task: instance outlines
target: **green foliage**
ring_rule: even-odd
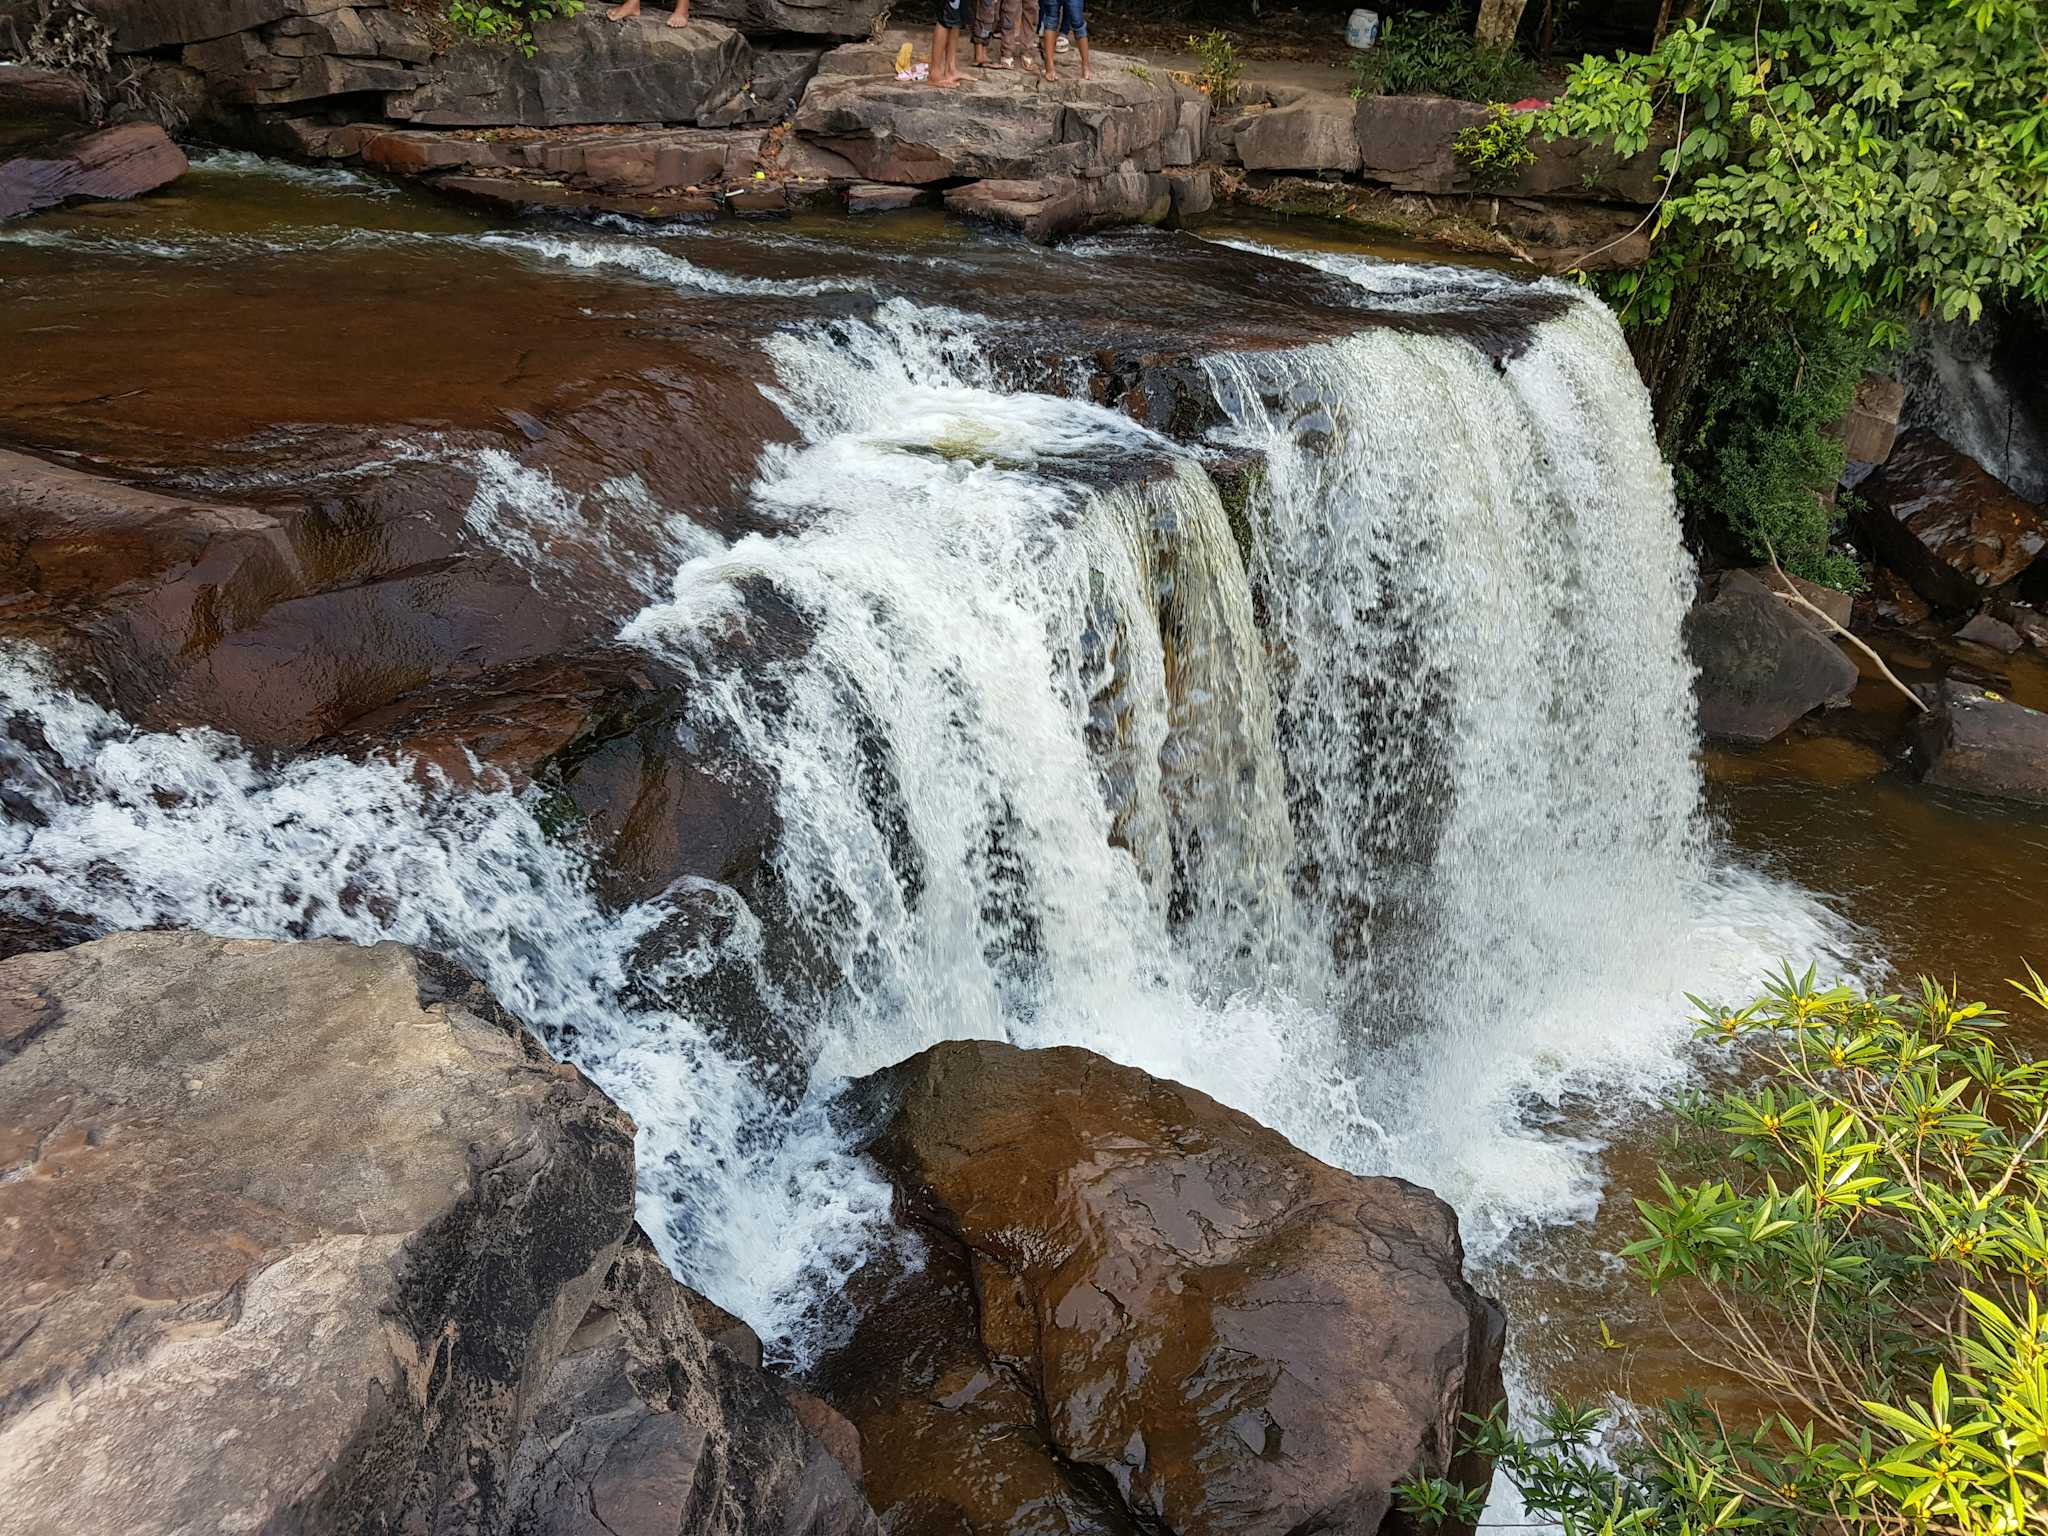
[[[1235,101],[1240,77],[1240,67],[1234,44],[1227,33],[1219,30],[1212,30],[1202,36],[1190,35],[1187,40],[1188,48],[1197,54],[1202,64],[1196,81],[1217,107],[1229,106]]]
[[[1888,344],[1903,340],[1905,320],[1916,311],[1975,320],[1996,296],[2048,299],[2048,5],[2028,0],[1708,0],[1703,15],[1677,23],[1654,53],[1585,58],[1544,120],[1546,132],[1595,138],[1629,155],[1662,138],[1669,189],[1654,220],[1655,253],[1640,288],[1652,317],[1666,309],[1702,248],[1785,296]]]
[[[1593,1453],[1599,1417],[1559,1406],[1528,1433],[1509,1428],[1499,1414],[1473,1424],[1467,1440],[1516,1482],[1529,1509],[1572,1532],[1680,1536],[1740,1530],[1762,1536],[1861,1531],[1995,1536],[2048,1529],[2048,1324],[2039,1299],[2048,1274],[2048,1067],[2001,1044],[1999,1014],[1923,979],[1917,995],[1872,998],[1786,971],[1757,1002],[1736,1010],[1698,1006],[1701,1036],[1751,1051],[1752,1086],[1695,1101],[1686,1111],[1701,1137],[1692,1178],[1662,1174],[1657,1198],[1638,1200],[1643,1236],[1622,1250],[1690,1351],[1740,1381],[1759,1406],[1743,1414],[1690,1395],[1645,1418],[1612,1464]],[[1406,1511],[1426,1525],[1470,1518],[1473,1493],[1439,1479],[1417,1479],[1400,1490]],[[2018,992],[2048,1009],[2048,986],[2030,969]]]
[[[536,52],[535,27],[546,20],[574,18],[584,10],[584,0],[470,0],[450,0],[448,18],[458,33],[475,41],[504,43],[517,48],[529,58]]]
[[[1503,103],[1490,104],[1486,121],[1464,129],[1454,139],[1452,151],[1479,187],[1490,189],[1511,184],[1525,167],[1535,162],[1536,154],[1531,142],[1531,114],[1517,112]]]
[[[1387,18],[1376,47],[1353,55],[1349,63],[1353,76],[1352,96],[1432,94],[1479,102],[1513,100],[1526,96],[1540,78],[1532,65],[1513,49],[1483,49],[1473,40],[1471,16],[1460,9],[1441,14],[1407,13]]]
[[[1679,501],[1695,524],[1709,524],[1742,555],[1763,560],[1774,551],[1786,570],[1810,580],[1852,593],[1864,584],[1856,562],[1829,547],[1842,513],[1823,499],[1839,479],[1845,462],[1842,443],[1824,431],[1848,412],[1871,353],[1861,337],[1834,324],[1773,311],[1766,298],[1740,283],[1721,283],[1689,323],[1711,329],[1711,354],[1684,406],[1687,424],[1682,435],[1667,440]]]

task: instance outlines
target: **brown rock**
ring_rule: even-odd
[[[1920,718],[1916,744],[1922,760],[1924,782],[1938,787],[2048,806],[2048,713],[2032,710],[1972,685],[1951,678],[1943,682],[1932,713]]]
[[[656,193],[628,195],[590,189],[569,187],[514,175],[496,176],[445,175],[432,178],[426,183],[434,190],[469,200],[509,209],[538,208],[581,214],[613,213],[653,221],[694,222],[716,217],[719,210],[717,201],[705,193]]]
[[[1686,617],[1684,638],[1699,675],[1697,686],[1701,730],[1711,739],[1747,742],[1769,741],[1814,709],[1847,700],[1858,680],[1857,668],[1837,646],[1750,573],[1738,570],[1719,578]]]
[[[332,9],[340,0],[93,0],[92,13],[112,30],[115,48],[123,52],[142,52],[217,38],[315,10]]]
[[[1908,628],[1926,621],[1931,615],[1931,608],[1903,577],[1888,567],[1880,565],[1875,568],[1871,598],[1872,611],[1881,622],[1898,627]]]
[[[34,145],[76,134],[92,122],[91,96],[84,82],[70,74],[23,65],[0,68],[0,158]]]
[[[2014,494],[1978,464],[1929,431],[1917,430],[1902,435],[1889,459],[1858,488],[1867,511],[1858,520],[1878,553],[1932,603],[1957,609],[1973,608],[2026,573],[2048,541],[2048,522],[2039,509]]]
[[[1050,176],[1029,180],[989,180],[946,191],[945,206],[957,214],[990,222],[1043,244],[1085,230],[1118,225],[1165,223],[1173,212],[1173,188],[1166,175],[1127,168],[1102,178]]]
[[[460,537],[401,514],[383,522],[369,509],[295,505],[267,509],[172,498],[24,456],[0,453],[0,633],[36,641],[54,650],[84,686],[148,729],[208,724],[260,745],[299,746],[364,711],[444,674],[473,674],[490,660],[545,652],[601,626],[602,620],[541,598],[526,575],[492,555],[459,561]],[[448,495],[457,497],[463,476],[450,475]]]
[[[917,187],[895,186],[862,182],[848,188],[846,206],[849,213],[860,214],[898,211],[912,206],[927,205],[938,201],[935,190]]]
[[[128,123],[48,144],[0,163],[0,220],[75,201],[124,200],[150,192],[178,178],[189,168],[184,155],[157,124]]]
[[[777,1382],[704,1338],[692,1305],[633,1224],[633,1124],[593,1086],[531,1043],[471,979],[395,945],[284,944],[152,932],[0,964],[0,1142],[16,1175],[0,1186],[0,1337],[0,1532],[83,1536],[108,1530],[108,1510],[132,1536],[218,1528],[316,1531],[426,1529],[483,1536],[879,1535],[844,1463],[844,1433],[828,1451]]]
[[[120,936],[0,965],[0,1032],[13,1046],[0,1070],[0,1132],[17,1175],[0,1187],[0,1263],[9,1347],[0,1375],[0,1529],[46,1536],[104,1531],[111,1509],[134,1536],[235,1523],[336,1530],[380,1511],[395,1528],[474,1500],[463,1529],[495,1529],[526,1390],[541,1379],[596,1294],[632,1221],[633,1124],[594,1087],[472,1007],[427,1001],[411,954],[397,945],[278,944],[158,932]]]
[[[869,1152],[896,1183],[903,1212],[930,1241],[924,1269],[876,1285],[848,1347],[820,1370],[821,1391],[861,1430],[869,1496],[891,1530],[1276,1536],[1290,1531],[1381,1530],[1402,1477],[1446,1470],[1463,1412],[1490,1411],[1499,1397],[1500,1312],[1464,1282],[1455,1216],[1430,1193],[1396,1180],[1352,1177],[1313,1160],[1270,1131],[1199,1093],[1072,1049],[1025,1051],[993,1042],[943,1044],[860,1083],[856,1101],[878,1126]]]
[[[1764,587],[1775,592],[1784,591],[1785,583],[1844,630],[1850,626],[1854,603],[1853,596],[1765,566],[1750,568],[1749,573]],[[1787,610],[1829,637],[1835,633],[1804,607],[1787,602]]]

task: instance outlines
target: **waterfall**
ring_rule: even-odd
[[[1580,1217],[1599,1190],[1595,1143],[1538,1131],[1531,1119],[1569,1090],[1635,1101],[1682,1071],[1683,992],[1737,992],[1780,954],[1820,950],[1825,923],[1803,895],[1719,862],[1703,832],[1680,620],[1690,575],[1644,401],[1607,312],[1581,297],[1501,366],[1459,338],[1390,332],[1209,364],[1228,424],[1197,454],[1094,404],[1006,389],[979,320],[898,300],[771,336],[772,391],[800,438],[766,450],[753,495],[768,535],[677,548],[674,580],[623,632],[690,673],[693,723],[763,767],[777,786],[776,886],[831,973],[811,994],[762,987],[811,1064],[808,1094],[792,1105],[704,1021],[657,1006],[631,985],[635,948],[687,897],[721,901],[733,920],[678,966],[759,965],[758,928],[732,891],[678,891],[620,912],[598,906],[580,852],[549,839],[527,799],[419,782],[401,767],[320,757],[261,762],[212,732],[142,733],[59,688],[33,655],[0,665],[0,767],[10,791],[0,909],[77,914],[105,929],[179,923],[233,934],[394,938],[450,953],[589,1071],[640,1123],[641,1217],[673,1266],[800,1362],[831,1336],[835,1282],[888,1236],[888,1190],[837,1141],[828,1110],[834,1084],[951,1037],[1079,1045],[1210,1091],[1339,1165],[1423,1177],[1461,1207],[1482,1260],[1530,1225]],[[813,639],[800,658],[736,667],[718,641],[762,583],[803,616]],[[544,558],[550,489],[500,475],[475,513],[486,535]],[[1210,451],[1261,455],[1236,527],[1199,460]]]

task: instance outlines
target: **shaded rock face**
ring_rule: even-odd
[[[1738,742],[1770,741],[1811,710],[1848,699],[1859,677],[1855,665],[1811,621],[1796,614],[1755,575],[1739,571],[1722,576],[1686,617],[1684,638],[1700,674],[1697,685],[1701,731],[1710,738]]]
[[[0,1532],[68,1536],[106,1530],[110,1511],[136,1536],[200,1529],[580,1533],[785,1532],[848,1536],[878,1529],[842,1465],[807,1431],[779,1385],[699,1331],[691,1304],[632,1226],[633,1124],[593,1086],[525,1040],[473,981],[394,945],[280,944],[153,932],[0,964],[0,1138],[14,1176],[1,1185]]]
[[[1922,762],[1924,782],[1938,787],[2039,805],[2048,805],[2048,713],[2032,710],[1953,678],[1943,682],[1931,713],[1919,722],[1916,746]]]
[[[1858,522],[1881,558],[1902,573],[1919,593],[1940,606],[1970,609],[2027,574],[2048,540],[2048,517],[2004,486],[1973,460],[1928,431],[1903,433],[1888,460],[1858,487],[1867,511]]]
[[[704,21],[674,29],[652,14],[624,24],[610,23],[594,8],[572,22],[539,29],[534,57],[500,46],[465,43],[437,57],[429,79],[412,90],[389,96],[385,109],[390,117],[431,125],[519,125],[548,127],[572,124],[690,122],[732,97],[751,76],[751,50],[738,31]]]
[[[873,1117],[871,1155],[897,1184],[900,1212],[930,1239],[925,1268],[873,1286],[850,1344],[819,1371],[819,1390],[862,1431],[867,1492],[889,1529],[906,1531],[1259,1535],[1306,1531],[1378,1531],[1390,1511],[1393,1483],[1416,1472],[1446,1470],[1463,1413],[1490,1411],[1500,1394],[1501,1313],[1464,1281],[1455,1217],[1434,1195],[1400,1181],[1344,1175],[1206,1096],[1074,1049],[1025,1051],[993,1042],[945,1043],[857,1085],[854,1112]]]
[[[1310,92],[1300,100],[1248,119],[1233,138],[1239,158],[1246,169],[1357,172],[1361,165],[1360,143],[1353,124],[1355,109],[1349,99],[1335,93]]]

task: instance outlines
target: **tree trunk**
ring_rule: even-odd
[[[1482,0],[1475,32],[1477,44],[1483,48],[1506,49],[1513,45],[1527,0]]]

